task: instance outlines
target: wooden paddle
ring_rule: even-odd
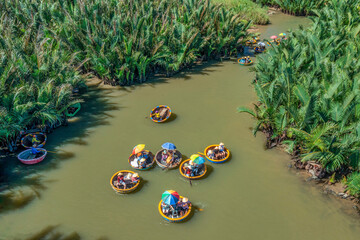
[[[57,152],[46,150],[44,151],[52,153],[57,153]],[[39,151],[43,151],[45,150],[41,150]]]
[[[200,208],[197,207],[193,205],[194,208],[199,211],[204,211],[204,209]]]

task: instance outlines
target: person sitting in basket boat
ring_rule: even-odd
[[[263,42],[259,42],[259,45],[258,43],[260,50],[265,50],[266,44]]]
[[[185,175],[189,177],[190,175],[191,177],[192,171],[192,166],[190,165],[191,164],[185,163],[183,167],[184,173]]]
[[[134,184],[136,184],[139,180],[140,179],[138,173],[133,173],[135,174],[132,174],[131,178],[131,182]]]
[[[143,157],[140,161],[140,163],[139,167],[142,168],[146,168],[147,166],[145,157],[144,159]]]
[[[220,142],[222,143],[218,144],[220,145],[214,148],[215,155],[215,159],[222,159],[226,157],[226,153],[224,143]]]
[[[171,150],[169,150],[168,153],[168,157],[166,159],[166,163],[168,166],[172,166],[175,160],[175,156],[173,151]]]
[[[168,158],[168,154],[166,149],[165,148],[162,152],[161,156],[161,160],[164,162],[166,162],[167,158]]]
[[[158,110],[157,109],[153,115],[153,119],[157,120],[161,120],[161,118],[160,114]]]
[[[124,175],[121,171],[120,173],[118,173],[116,185],[115,186],[119,188],[121,185],[122,185],[125,190],[126,188],[126,184]]]
[[[32,135],[32,141],[31,139],[32,145],[35,149],[39,144],[40,142],[41,141],[37,139],[37,135],[35,134]]]
[[[170,210],[170,205],[166,204],[163,202],[161,203],[162,211],[165,215],[169,215],[168,214]]]
[[[36,156],[33,158],[37,158],[41,156],[41,151],[33,147],[31,147],[31,153]]]
[[[215,154],[213,150],[209,150],[207,153],[208,157],[211,159],[215,159]]]
[[[189,199],[185,197],[180,199],[176,206],[178,211],[179,212],[181,217],[188,211],[191,204],[188,200]]]
[[[199,175],[199,168],[202,166],[195,163],[191,160],[189,163],[190,163],[191,169],[191,176],[195,176]]]

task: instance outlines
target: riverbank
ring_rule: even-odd
[[[358,149],[359,145],[359,132],[357,127],[360,117],[358,110],[359,103],[357,83],[356,77],[360,71],[355,58],[348,57],[357,53],[358,49],[352,47],[359,44],[358,39],[353,37],[359,33],[355,19],[359,19],[359,12],[356,8],[358,1],[349,0],[344,2],[331,2],[318,13],[309,29],[303,28],[288,35],[288,40],[276,47],[270,49],[260,57],[255,69],[257,73],[255,86],[259,101],[254,111],[244,108],[238,110],[252,114],[257,120],[257,124],[253,132],[262,131],[266,134],[268,148],[280,144],[287,145],[286,151],[290,154],[299,158],[309,168],[315,170],[315,175],[320,178],[334,176],[330,181],[346,179],[347,191],[356,197],[360,195],[360,157]],[[335,17],[339,19],[338,23],[333,22]],[[344,26],[348,27],[348,31],[344,32]],[[343,40],[348,40],[345,45]],[[320,21],[323,25],[317,25]],[[331,35],[329,29],[333,29]]]
[[[252,137],[248,132],[254,121],[247,116],[239,115],[235,110],[238,105],[249,105],[256,100],[251,83],[255,75],[248,68],[240,66],[235,62],[224,61],[195,67],[178,74],[171,78],[160,78],[145,84],[114,88],[103,85],[99,88],[90,88],[76,122],[54,131],[49,139],[49,149],[60,150],[58,154],[51,154],[44,162],[30,168],[23,166],[15,159],[7,160],[26,170],[35,169],[40,181],[28,186],[40,195],[24,207],[11,210],[1,215],[0,231],[5,239],[25,239],[37,232],[45,234],[58,226],[54,233],[59,232],[66,236],[73,232],[83,239],[118,239],[120,230],[122,238],[141,239],[163,239],[171,235],[174,240],[183,239],[184,233],[191,232],[193,238],[214,240],[221,238],[232,239],[241,237],[248,240],[265,239],[269,240],[286,239],[298,240],[318,238],[332,240],[357,238],[360,231],[357,219],[344,214],[342,205],[336,200],[326,197],[318,191],[309,191],[309,184],[303,184],[286,166],[289,156],[275,149],[264,150],[264,136]],[[109,184],[110,177],[118,170],[131,168],[127,161],[132,147],[139,143],[145,143],[151,152],[156,152],[166,140],[174,142],[180,151],[187,156],[202,150],[209,144],[223,142],[231,150],[232,158],[229,162],[217,165],[209,164],[212,170],[207,178],[199,181],[193,181],[191,187],[188,181],[183,179],[177,170],[164,171],[157,167],[147,171],[139,172],[145,183],[138,192],[126,196],[116,195]],[[166,224],[156,210],[162,192],[167,189],[174,189],[189,197],[192,202],[204,210],[196,213],[188,222],[181,224]],[[300,23],[305,24],[308,20],[279,14],[273,17],[273,24],[260,29],[267,37],[290,28],[296,28]],[[177,116],[173,121],[162,124],[155,124],[148,117],[150,111],[155,105],[167,103]]]

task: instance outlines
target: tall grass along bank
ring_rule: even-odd
[[[248,36],[247,30],[252,22],[221,5],[201,0],[146,0],[142,1],[134,0],[42,0],[5,0],[0,3],[0,81],[0,147],[13,151],[16,147],[22,130],[31,129],[41,126],[54,127],[66,122],[65,109],[80,100],[73,93],[85,88],[84,74],[92,74],[111,85],[127,85],[146,82],[149,77],[157,73],[171,75],[192,64],[198,60],[217,59],[224,56],[236,55],[238,49]]]
[[[301,29],[290,34],[289,38],[278,46],[270,47],[267,53],[259,57],[256,68],[256,80],[254,85],[259,101],[255,106],[255,110],[240,108],[240,112],[247,112],[253,115],[257,120],[254,131],[264,130],[268,138],[268,146],[271,147],[281,143],[287,147],[287,151],[301,159],[300,165],[306,164],[315,168],[318,177],[335,173],[336,178],[341,179],[350,173],[347,184],[349,192],[355,195],[360,193],[359,177],[360,159],[360,65],[358,58],[360,51],[360,27],[359,0],[328,1],[326,8],[314,12],[313,23],[309,29]]]

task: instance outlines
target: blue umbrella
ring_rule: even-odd
[[[203,157],[199,157],[194,160],[192,161],[195,163],[201,165],[199,164],[204,164],[205,163],[205,159]]]
[[[163,201],[165,204],[172,205],[176,205],[176,204],[179,200],[179,199],[172,195],[170,195],[166,196],[164,199],[163,197]]]
[[[162,146],[162,148],[169,150],[175,150],[176,148],[176,146],[172,143],[166,142],[168,143],[164,143]]]

